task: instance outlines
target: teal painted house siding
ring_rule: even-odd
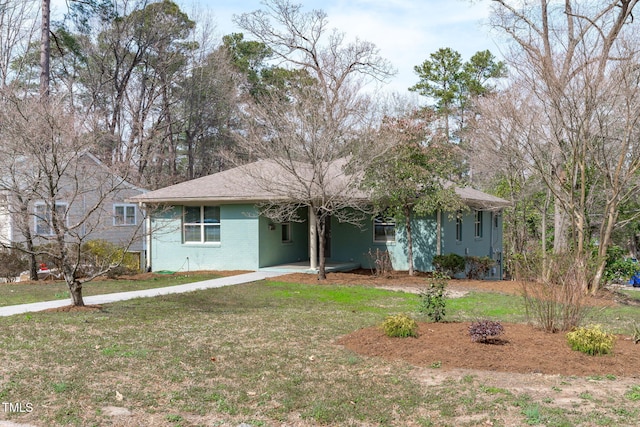
[[[374,242],[373,227],[373,220],[368,221],[359,228],[350,224],[342,224],[334,219],[332,223],[332,260],[341,261],[351,261],[358,262],[364,268],[374,268],[374,258],[368,254],[375,254],[376,250],[389,252],[393,270],[408,270],[408,250],[406,230],[403,224],[396,224],[396,242]],[[431,271],[433,257],[436,253],[436,235],[437,223],[435,215],[416,218],[412,219],[412,230],[414,257],[414,268],[421,271]]]
[[[254,205],[220,205],[220,243],[182,243],[182,206],[177,206],[152,216],[151,266],[153,271],[168,270],[174,271],[199,270],[257,270],[258,268],[309,260],[309,238],[308,221],[290,223],[290,241],[283,241],[283,225],[260,216]],[[331,218],[328,261],[358,263],[364,268],[375,268],[375,251],[388,251],[393,270],[408,270],[408,248],[406,231],[403,223],[397,223],[395,242],[374,242],[373,220],[367,220],[359,227]],[[476,236],[476,211],[464,212],[462,219],[462,240],[456,241],[456,218],[445,213],[441,215],[441,254],[455,253],[464,256],[489,256],[497,261],[501,261],[502,239],[502,215],[487,211],[482,212],[482,236]],[[414,268],[420,271],[433,271],[433,258],[437,253],[437,215],[429,215],[412,219]],[[490,272],[489,278],[502,278],[502,271],[498,262],[496,268]],[[307,209],[301,209],[299,218],[307,218]]]
[[[408,244],[405,223],[396,223],[396,242],[373,242],[373,222],[369,221],[360,228],[347,224],[342,224],[334,219],[332,223],[332,260],[358,262],[364,268],[374,268],[374,258],[368,254],[375,254],[376,250],[388,251],[393,269],[400,271],[408,270]],[[486,278],[502,278],[501,264],[502,236],[502,216],[490,211],[482,211],[482,237],[476,237],[475,211],[470,211],[463,214],[462,221],[462,241],[456,241],[456,217],[445,213],[441,214],[441,254],[455,253],[464,256],[489,256],[497,261],[495,269],[489,272]],[[413,250],[414,268],[419,271],[433,271],[433,258],[437,253],[437,218],[435,214],[413,218],[412,223]]]
[[[151,267],[153,271],[166,270],[174,271],[199,270],[255,270],[259,267],[258,244],[259,218],[257,210],[251,205],[221,205],[220,210],[220,243],[212,243],[200,244],[182,242],[182,206],[176,206],[167,211],[160,214],[154,215],[151,226],[152,234]]]
[[[330,254],[329,260],[351,262],[358,263],[365,268],[369,268],[368,253],[372,247],[373,239],[372,223],[364,223],[360,228],[354,225],[346,223],[341,223],[332,217],[331,223]],[[382,247],[383,251],[386,248]]]
[[[259,221],[259,267],[263,267],[309,260],[308,252],[309,240],[308,222],[293,222],[289,223],[291,228],[290,241],[283,241],[282,232],[283,224],[274,223],[266,217],[261,217]],[[305,218],[306,212],[300,213],[300,217]]]
[[[490,257],[496,261],[496,267],[486,277],[491,278],[498,279],[502,277],[501,259],[502,241],[502,216],[495,212],[487,211],[481,211],[482,215],[482,232],[480,237],[476,235],[476,211],[472,210],[463,214],[462,219],[462,240],[456,240],[456,221],[455,217],[443,213],[442,224],[442,249],[441,253],[444,255],[454,253],[463,256],[467,256]]]

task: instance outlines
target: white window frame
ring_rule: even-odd
[[[53,218],[52,214],[48,209],[48,205],[44,202],[36,202],[34,205],[34,234],[38,236],[51,236],[55,234],[52,225]],[[54,209],[58,210],[59,207],[64,207],[64,225],[68,226],[68,218],[69,204],[65,202],[60,202],[56,201],[54,204]],[[40,230],[41,225],[47,229],[45,230]],[[38,210],[44,207],[44,211],[40,212]]]
[[[373,227],[373,243],[392,243],[396,242],[397,225],[395,221],[391,218],[385,217],[383,215],[379,215],[374,218],[372,222]],[[393,230],[393,233],[384,233],[385,239],[378,239],[378,233],[376,233],[376,227],[381,227],[385,230],[388,228]]]
[[[137,225],[137,206],[134,204],[114,204],[113,209],[113,226],[133,226]],[[126,213],[130,209],[132,209],[133,213],[133,222],[127,222],[127,219],[132,217]],[[122,222],[119,221],[120,216],[117,214],[117,210],[121,208],[123,209]]]
[[[482,210],[477,210],[476,212],[475,210],[474,221],[474,237],[477,239],[481,239],[483,236],[483,219],[484,215]]]
[[[287,244],[287,243],[291,243],[293,242],[292,233],[292,226],[291,222],[284,222],[286,223],[281,223],[281,242]]]
[[[204,244],[219,245],[221,242],[221,233],[220,206],[212,206],[206,205],[204,206],[183,206],[182,221],[182,240],[184,244]],[[186,222],[186,217],[187,209],[194,209],[199,208],[199,220],[196,222]],[[187,240],[187,227],[199,228],[200,240]],[[205,218],[205,212],[206,208],[217,208],[217,218],[209,219]],[[206,230],[218,228],[218,240],[207,240],[208,234]],[[218,222],[206,222],[212,220]]]

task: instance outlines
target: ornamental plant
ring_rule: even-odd
[[[406,314],[400,314],[396,315],[387,316],[381,326],[382,329],[387,336],[392,337],[417,337],[417,332],[418,326],[415,320]]]
[[[600,325],[593,325],[588,327],[580,327],[566,335],[568,343],[573,351],[579,351],[591,355],[603,355],[611,352],[614,344],[615,338],[612,334],[607,333],[603,331]]]
[[[449,277],[445,274],[438,272],[434,272],[433,277],[430,279],[428,287],[420,290],[418,295],[420,300],[418,307],[418,312],[424,314],[433,322],[438,322],[442,321],[445,315],[446,303],[446,285],[447,287]]]
[[[469,327],[469,333],[472,342],[478,342],[485,343],[489,342],[493,339],[500,335],[504,332],[504,328],[499,321],[495,321],[484,319],[473,322]]]

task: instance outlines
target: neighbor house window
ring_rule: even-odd
[[[483,230],[483,212],[481,211],[476,211],[475,214],[475,219],[474,223],[475,227],[475,238],[482,238]]]
[[[460,211],[458,211],[456,217],[456,226],[455,233],[457,243],[462,241],[462,215]]]
[[[117,226],[136,225],[137,222],[136,217],[136,205],[118,204],[114,206],[114,225]]]
[[[374,242],[394,242],[396,239],[396,225],[395,221],[391,218],[384,217],[380,215],[375,217],[373,222],[374,228]]]
[[[185,243],[220,243],[220,208],[217,206],[185,206],[183,214],[183,239]]]
[[[48,236],[54,234],[53,222],[54,216],[50,206],[44,203],[36,203],[34,208],[35,220],[35,235]],[[54,208],[55,210],[55,219],[66,223],[66,219],[68,207],[68,203],[59,202],[55,202]]]
[[[282,223],[281,226],[281,239],[282,243],[290,243],[292,242],[291,227],[291,223]]]

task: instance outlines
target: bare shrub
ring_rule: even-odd
[[[21,272],[28,268],[28,262],[24,256],[17,250],[10,248],[0,249],[0,277],[2,278],[7,282],[14,282]]]
[[[390,257],[389,252],[385,250],[384,251],[377,248],[374,251],[370,249],[367,255],[370,261],[371,269],[373,274],[377,277],[388,277],[392,274],[393,269]]]
[[[588,307],[586,306],[587,286],[591,269],[587,263],[574,263],[574,257],[564,256],[555,256],[551,260],[553,267],[548,270],[546,276],[540,275],[537,280],[533,281],[526,280],[522,282],[523,294],[527,316],[537,322],[544,331],[552,333],[571,330],[579,326],[586,314]]]
[[[495,261],[488,257],[468,256],[465,258],[467,267],[467,278],[476,280],[483,279],[484,277],[495,264]]]

